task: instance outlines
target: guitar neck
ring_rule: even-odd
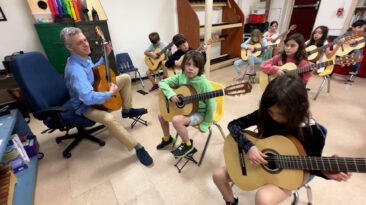
[[[104,59],[106,71],[106,76],[108,83],[111,83],[111,80],[109,68],[109,63],[107,51],[105,38],[104,40],[103,38],[103,45]]]
[[[278,156],[270,156],[265,159],[270,162],[274,162],[277,167],[282,168],[289,169],[312,170],[328,171],[341,172],[351,172],[366,173],[366,158],[358,158],[340,157],[336,158],[332,157],[322,157],[300,156],[276,155]]]
[[[286,31],[277,36],[276,38],[272,40],[274,42],[281,38],[283,36],[290,32],[291,29],[290,29]]]
[[[329,43],[320,47],[318,47],[315,49],[308,52],[306,53],[309,55],[311,55],[312,54],[320,51],[336,44],[337,44],[337,41],[333,41],[332,43]]]
[[[204,45],[206,45],[204,42],[203,45],[202,43],[198,49],[196,49],[196,51],[201,52],[202,49]]]
[[[160,51],[157,55],[159,56],[165,53],[167,49],[169,49],[172,45],[172,43],[169,44]]]
[[[311,71],[314,68],[318,68],[316,69],[323,67],[330,66],[328,65],[333,65],[335,61],[333,60],[329,60],[331,61],[321,62],[323,63],[312,64],[312,65],[300,68],[288,71],[287,72],[287,73],[296,74],[300,74],[302,73]]]
[[[190,96],[187,96],[183,98],[184,105],[185,104],[187,104],[208,99],[217,97],[225,95],[224,94],[224,90],[222,89],[218,90],[215,90],[210,92],[202,93]]]

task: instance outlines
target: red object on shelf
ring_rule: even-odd
[[[363,55],[364,57],[361,63],[360,68],[357,75],[359,77],[366,77],[366,50],[364,47],[363,51]],[[350,70],[351,72],[352,65],[348,66],[342,67],[339,65],[335,65],[334,68],[334,72],[338,74],[349,75]]]
[[[265,14],[250,14],[249,17],[249,23],[251,24],[255,24],[264,23],[265,19]]]

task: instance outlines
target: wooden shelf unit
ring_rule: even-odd
[[[220,53],[220,57],[226,54],[227,58],[225,61],[213,64],[211,64],[211,71],[216,65],[214,64],[222,65],[226,65],[231,63],[239,57],[240,55],[242,39],[244,28],[244,15],[239,7],[234,0],[227,0],[227,3],[214,3],[213,7],[220,5],[222,8],[222,24],[212,24],[212,31],[217,30],[221,30],[221,35],[224,35],[226,37],[220,39],[221,47]],[[200,7],[204,6],[204,3],[191,3],[187,0],[177,0],[178,25],[179,29],[179,33],[183,34],[186,38],[191,48],[198,48],[201,42],[200,39],[200,32],[204,32],[204,25],[200,25],[199,19],[194,9],[201,5]],[[221,64],[226,61],[226,64]]]

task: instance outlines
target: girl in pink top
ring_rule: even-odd
[[[278,26],[278,22],[276,21],[272,21],[270,24],[269,30],[268,31],[264,33],[263,37],[268,41],[271,40],[272,35],[276,34],[278,37],[279,33],[277,31]]]
[[[280,54],[273,57],[273,58],[266,61],[261,64],[260,69],[264,72],[268,74],[272,74],[283,75],[285,74],[279,67],[287,63],[295,63],[298,68],[304,67],[309,65],[307,60],[304,42],[304,38],[301,34],[297,33],[286,38],[285,43],[285,47],[284,51]],[[302,81],[306,84],[312,75],[312,71],[300,74]]]
[[[264,33],[263,37],[268,41],[268,45],[272,39],[272,38],[275,39],[275,36],[272,35],[280,36],[278,35],[280,35],[278,31],[277,33],[278,23],[277,21],[272,21],[270,24],[269,30],[268,31]],[[279,47],[283,47],[283,45],[282,44],[285,37],[284,35],[281,39],[280,44],[273,48],[272,56],[278,53],[279,51]],[[269,47],[268,49],[270,49]]]

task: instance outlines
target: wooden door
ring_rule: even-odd
[[[297,28],[289,34],[294,33],[300,33],[304,36],[305,40],[305,41],[309,39],[314,25],[318,10],[320,4],[320,0],[295,0],[295,1],[291,18],[290,25],[297,24]]]

